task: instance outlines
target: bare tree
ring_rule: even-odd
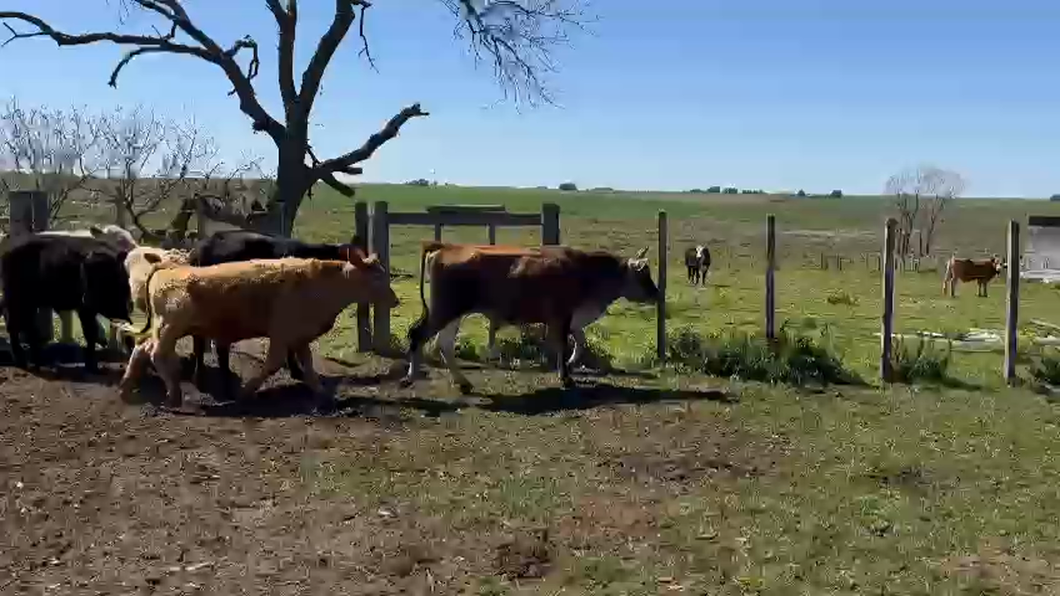
[[[118,225],[126,226],[126,214],[143,236],[150,237],[158,235],[146,226],[144,218],[168,205],[175,205],[192,196],[202,180],[210,179],[222,165],[217,159],[218,151],[213,139],[207,135],[192,121],[180,124],[162,119],[140,107],[130,110],[118,109],[102,120],[101,133],[103,150],[107,160],[107,179],[101,182],[101,191],[109,196],[114,205]]]
[[[934,192],[927,204],[928,208],[921,234],[923,245],[921,254],[930,255],[935,235],[937,224],[942,221],[942,216],[948,204],[963,193],[966,186],[966,181],[959,173],[945,170],[936,170],[937,181],[934,185]]]
[[[47,192],[50,196],[50,219],[55,220],[69,198],[75,192],[86,188],[91,179],[103,168],[104,160],[100,145],[100,121],[78,109],[52,109],[44,106],[22,107],[16,99],[11,99],[0,111],[0,168],[4,173],[3,189],[32,189]]]
[[[958,173],[927,165],[922,165],[914,168],[908,168],[890,177],[885,186],[885,194],[894,196],[894,204],[898,211],[899,232],[896,249],[899,256],[903,259],[913,254],[914,248],[917,256],[929,255],[934,236],[935,230],[948,203],[962,193],[965,185],[963,178]],[[920,231],[916,247],[912,246],[912,236],[914,231]]]
[[[8,41],[45,36],[61,46],[76,46],[109,42],[129,49],[113,70],[109,82],[114,87],[122,70],[137,57],[147,54],[176,54],[194,57],[219,67],[233,86],[231,93],[238,97],[241,111],[250,118],[254,132],[264,132],[273,140],[278,152],[276,187],[267,207],[269,227],[288,235],[301,203],[314,184],[321,181],[350,197],[354,190],[335,176],[360,174],[361,166],[379,147],[396,136],[407,120],[428,115],[417,102],[404,108],[359,147],[336,157],[320,160],[312,150],[309,136],[310,118],[327,67],[356,21],[362,46],[361,54],[372,64],[364,21],[371,4],[368,0],[335,0],[331,23],[318,42],[297,87],[295,82],[294,51],[299,14],[298,0],[265,0],[278,28],[278,85],[284,108],[282,119],[270,115],[260,102],[253,83],[259,69],[259,43],[248,35],[225,47],[201,29],[187,11],[183,0],[126,0],[125,9],[142,11],[164,23],[152,34],[131,34],[114,31],[75,33],[61,31],[39,17],[22,12],[0,11],[0,17],[12,35]],[[585,22],[578,8],[582,0],[440,0],[457,19],[456,32],[468,38],[477,57],[488,56],[504,89],[520,97],[535,97],[551,101],[543,76],[554,69],[550,48],[567,41],[566,31]],[[242,52],[250,55],[245,67],[237,60]],[[23,24],[24,30],[16,30],[12,24]]]

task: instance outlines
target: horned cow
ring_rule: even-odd
[[[993,255],[990,259],[960,259],[954,256],[947,263],[943,285],[943,291],[944,295],[948,292],[951,297],[955,296],[957,281],[964,282],[977,281],[977,296],[987,297],[987,285],[994,277],[999,275],[1006,266],[1005,262],[999,259],[997,255]]]
[[[420,294],[424,313],[409,330],[408,371],[401,384],[408,387],[420,374],[421,346],[437,333],[441,355],[453,380],[465,394],[471,391],[471,382],[460,372],[455,359],[455,342],[461,319],[472,312],[485,315],[493,326],[544,323],[557,350],[560,379],[565,388],[574,385],[568,369],[586,342],[582,328],[600,317],[614,300],[623,297],[633,302],[654,303],[659,299],[659,291],[652,279],[644,248],[632,258],[623,258],[605,251],[585,251],[567,247],[549,246],[530,248],[425,242],[421,254]],[[567,335],[575,336],[575,352],[569,361],[565,357]],[[424,294],[424,278],[429,272],[431,295],[429,307]]]
[[[266,379],[279,369],[290,351],[296,353],[302,367],[306,384],[319,396],[323,390],[313,366],[310,343],[333,327],[336,317],[349,305],[356,302],[370,303],[392,308],[399,302],[389,283],[389,274],[373,255],[363,259],[361,251],[355,251],[349,262],[298,258],[258,259],[201,267],[188,266],[154,267],[146,282],[149,320],[140,334],[150,331],[151,335],[134,348],[120,386],[122,398],[126,398],[149,360],[165,381],[168,407],[180,406],[183,400],[179,382],[179,363],[175,350],[177,341],[188,334],[208,338],[225,347],[237,341],[260,337],[269,338],[269,347],[262,369],[242,387],[241,398],[253,395]]]

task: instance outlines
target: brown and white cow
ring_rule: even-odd
[[[121,398],[126,398],[149,359],[163,378],[167,391],[167,406],[179,406],[183,401],[179,381],[179,363],[175,351],[177,340],[196,333],[226,346],[242,340],[263,337],[270,339],[267,355],[261,370],[243,386],[241,398],[253,395],[265,380],[283,365],[289,350],[295,351],[304,369],[304,381],[319,396],[323,390],[312,363],[311,342],[331,329],[337,316],[352,303],[367,303],[393,308],[399,302],[390,285],[390,275],[374,256],[363,258],[358,250],[349,262],[298,258],[262,259],[225,263],[206,267],[178,266],[165,268],[153,267],[146,284],[149,321],[139,334],[151,331],[151,336],[134,348],[121,383]]]
[[[978,285],[977,296],[987,297],[987,284],[996,276],[1000,275],[1006,264],[995,255],[989,259],[961,259],[953,256],[947,263],[943,286],[943,294],[949,293],[951,297],[955,296],[957,281],[964,282],[976,281]]]
[[[655,303],[659,298],[659,291],[652,279],[644,248],[632,258],[624,258],[605,251],[587,251],[557,246],[534,248],[425,242],[422,248],[420,290],[424,311],[409,332],[409,369],[401,384],[409,386],[420,373],[421,347],[437,333],[440,352],[453,380],[465,394],[471,391],[470,381],[460,372],[455,359],[455,342],[461,319],[471,313],[484,314],[494,326],[545,323],[558,354],[559,374],[564,388],[574,385],[568,369],[580,353],[579,344],[584,345],[585,339],[582,329],[602,315],[613,301],[621,297],[637,303]],[[575,351],[570,360],[564,359],[568,335],[575,336]],[[429,307],[424,295],[424,276],[429,269],[431,296]]]

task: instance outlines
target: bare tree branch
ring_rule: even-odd
[[[303,74],[299,101],[307,117],[318,94],[323,76],[337,49],[347,34],[355,19],[354,6],[368,6],[367,0],[335,0],[335,13],[331,24],[320,40]]]
[[[297,0],[288,0],[288,5],[286,9],[281,5],[280,0],[267,0],[267,4],[277,23],[279,40],[278,49],[278,70],[279,86],[287,117],[290,118],[292,109],[297,105],[298,95],[294,81],[294,52],[298,14],[297,9]]]
[[[579,2],[572,0],[441,0],[460,21],[454,33],[458,37],[469,35],[476,62],[487,56],[506,96],[510,93],[518,103],[522,100],[533,104],[539,99],[549,104],[555,103],[544,76],[558,71],[552,55],[552,48],[569,44],[568,29],[584,30],[589,18],[578,9]]]
[[[60,46],[90,45],[103,42],[134,47],[119,63],[112,73],[110,84],[116,84],[117,76],[135,57],[148,53],[165,53],[191,55],[219,66],[233,85],[233,93],[239,97],[241,110],[251,118],[255,130],[265,131],[279,143],[285,133],[284,126],[269,115],[258,100],[250,80],[256,76],[259,62],[256,43],[249,36],[237,41],[226,50],[194,25],[178,0],[130,0],[136,4],[161,16],[170,22],[170,33],[163,35],[134,35],[111,32],[98,32],[75,34],[59,31],[38,17],[21,12],[0,11],[0,19],[11,34],[3,46],[17,39],[47,37]],[[244,49],[252,50],[252,58],[245,74],[236,60],[239,52]],[[190,37],[198,46],[175,42],[175,29]],[[29,25],[33,29],[27,32],[18,32],[10,25],[12,21]]]
[[[350,173],[361,173],[350,169],[354,165],[369,159],[380,146],[397,136],[402,126],[412,118],[429,116],[429,113],[422,110],[419,103],[407,107],[391,118],[379,132],[372,134],[362,146],[342,156],[324,161],[314,168],[322,174],[339,172]]]

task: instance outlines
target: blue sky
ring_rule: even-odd
[[[433,115],[409,123],[398,138],[383,147],[365,167],[364,181],[398,181],[425,176],[460,184],[551,186],[570,179],[583,187],[678,190],[721,184],[777,190],[879,192],[890,174],[910,164],[929,163],[961,172],[969,181],[969,194],[980,196],[1047,196],[1060,191],[1060,4],[1052,0],[890,0],[881,3],[844,0],[594,0],[592,33],[557,54],[563,70],[551,80],[562,106],[519,110],[504,101],[487,65],[476,68],[462,41],[452,39],[454,20],[437,0],[376,1],[366,25],[379,72],[372,71],[358,56],[358,40],[351,35],[332,64],[315,112],[314,145],[323,158],[357,146],[402,106],[418,101]],[[271,156],[271,144],[261,135],[253,135],[218,68],[182,56],[147,56],[128,66],[115,91],[105,81],[122,51],[112,46],[60,49],[47,40],[23,40],[0,50],[0,96],[56,106],[75,104],[101,109],[140,103],[175,117],[193,117],[215,137],[230,160],[245,152]],[[261,0],[186,0],[191,15],[222,45],[249,33],[263,46],[258,92],[276,115],[275,27]],[[2,0],[3,9],[32,11],[64,29],[86,30],[115,24],[117,0]],[[327,1],[302,2],[298,62],[303,65],[329,18]],[[134,14],[125,28],[147,30],[153,19]]]

